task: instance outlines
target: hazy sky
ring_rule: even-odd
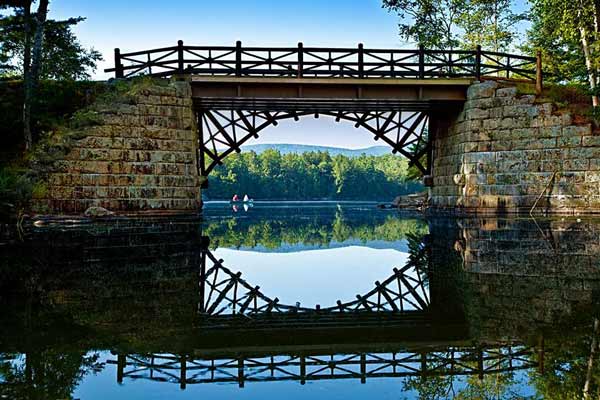
[[[80,0],[51,0],[49,16],[58,19],[73,16],[83,16],[88,18],[76,28],[76,33],[84,46],[93,47],[103,54],[105,60],[100,63],[94,78],[103,80],[109,76],[101,71],[113,63],[113,49],[118,46],[124,52],[173,45],[180,39],[189,44],[202,45],[233,45],[237,39],[247,45],[262,46],[289,46],[301,41],[307,46],[354,46],[361,42],[367,47],[393,48],[407,46],[398,39],[398,18],[381,8],[381,0],[245,0],[176,0],[169,2],[144,0],[106,0],[102,1]],[[356,129],[349,123],[336,123],[330,118],[311,119],[305,118],[296,123],[286,122],[268,129],[255,143],[293,143],[326,145],[355,148],[375,145],[371,135],[364,130]]]

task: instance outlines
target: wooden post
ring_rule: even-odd
[[[184,59],[183,46],[183,42],[182,40],[178,40],[178,73],[183,75],[184,71]]]
[[[118,353],[117,360],[117,383],[122,384],[124,375],[124,370],[126,366],[126,359],[125,355],[119,354]]]
[[[481,79],[481,46],[477,45],[476,49],[475,60],[475,77],[479,82]]]
[[[124,76],[123,67],[121,63],[121,58],[120,51],[119,47],[114,49],[115,67],[115,77],[118,78],[123,78]]]
[[[360,380],[361,384],[367,383],[366,382],[366,357],[364,353],[360,355]]]
[[[298,78],[302,78],[303,74],[303,43],[299,41],[298,46],[298,59],[297,72],[297,76]]]
[[[364,78],[364,53],[363,44],[359,42],[358,47],[358,68],[359,78]]]
[[[240,357],[238,360],[238,384],[240,388],[243,388],[244,386],[245,375],[244,372],[244,360],[240,355]]]
[[[484,350],[480,349],[478,355],[478,367],[477,365],[478,372],[478,376],[479,380],[483,380],[484,376],[484,368],[483,355],[483,351]]]
[[[236,45],[236,52],[235,71],[235,75],[239,77],[242,75],[242,62],[241,64],[242,50],[241,51],[242,42],[237,40]]]
[[[187,362],[186,355],[182,355],[180,358],[180,387],[181,391],[186,389],[187,379]]]
[[[545,356],[544,349],[544,339],[542,335],[538,340],[538,371],[540,374],[544,374],[544,354]]]
[[[425,50],[423,44],[419,45],[419,54],[418,52],[419,60],[419,78],[424,80],[425,76]]]
[[[536,93],[537,95],[541,95],[543,90],[543,81],[542,64],[542,60],[541,51],[537,51],[536,58]]]
[[[300,356],[300,381],[301,385],[304,385],[306,382],[306,361],[305,356]]]
[[[198,310],[201,314],[204,314],[206,310],[205,298],[206,278],[206,252],[207,250],[203,248],[201,251],[200,269],[199,278],[199,289],[200,293],[199,294],[200,300]]]

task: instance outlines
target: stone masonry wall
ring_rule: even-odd
[[[433,248],[431,252],[437,270],[452,269],[453,262],[458,262],[463,275],[456,285],[463,290],[461,298],[472,333],[479,337],[497,338],[504,337],[522,338],[533,336],[541,330],[561,324],[568,326],[582,322],[589,323],[588,317],[598,311],[600,295],[600,224],[595,220],[577,222],[575,218],[543,219],[535,222],[530,219],[500,219],[487,216],[480,218],[434,218],[429,220]],[[459,261],[454,261],[458,254]]]
[[[595,222],[557,221],[539,221],[537,226],[529,220],[505,221],[492,220],[480,221],[474,219],[461,221],[464,242],[462,252],[465,270],[473,290],[471,304],[480,319],[480,328],[492,336],[499,334],[511,332],[524,334],[536,326],[541,327],[558,323],[571,323],[585,315],[590,315],[598,304],[598,294],[600,290],[600,226]]]
[[[518,95],[516,87],[502,87],[494,80],[471,85],[464,108],[457,118],[450,122],[449,129],[436,137],[434,141],[433,182],[431,204],[433,209],[449,209],[480,213],[528,212],[536,202],[535,212],[566,213],[600,212],[600,138],[589,122],[581,122],[569,112],[558,112],[555,104],[532,95]]]
[[[36,202],[33,209],[38,212],[61,213],[81,213],[93,205],[119,212],[133,212],[149,210],[194,211],[198,209],[200,198],[197,168],[197,132],[195,126],[189,82],[180,81],[164,86],[158,85],[140,88],[127,97],[96,112],[100,124],[84,128],[84,138],[76,141],[64,159],[58,160],[48,178],[47,197]]]

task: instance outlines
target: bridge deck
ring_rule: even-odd
[[[474,81],[470,79],[447,78],[433,79],[397,79],[315,78],[234,77],[194,76],[191,81],[195,107],[199,109],[239,109],[301,111],[385,111],[401,110],[411,111],[430,110],[449,106],[453,104],[460,105],[465,101],[467,88]]]

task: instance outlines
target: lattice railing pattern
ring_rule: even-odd
[[[541,63],[539,58],[499,52],[482,51],[480,47],[472,50],[432,50],[421,47],[417,49],[367,49],[360,44],[354,48],[334,48],[306,47],[300,42],[297,47],[243,47],[240,41],[234,46],[187,46],[180,40],[176,46],[126,53],[121,53],[119,49],[115,49],[115,67],[104,71],[113,72],[117,78],[126,78],[141,74],[156,76],[168,76],[176,74],[190,74],[222,76],[357,78],[439,78],[472,77],[478,79],[484,76],[521,79],[533,82],[541,81]]]
[[[426,348],[418,350],[380,353],[353,353],[310,355],[281,355],[257,357],[248,356],[204,358],[168,354],[120,355],[116,361],[110,360],[109,363],[118,365],[118,379],[142,379],[163,382],[179,383],[183,387],[188,384],[211,383],[236,383],[243,387],[245,382],[296,381],[303,383],[307,381],[338,379],[357,379],[364,383],[369,378],[452,376],[466,376],[473,375],[481,377],[489,375],[539,367],[535,348],[514,344],[501,345],[469,347],[450,346],[443,348]]]

